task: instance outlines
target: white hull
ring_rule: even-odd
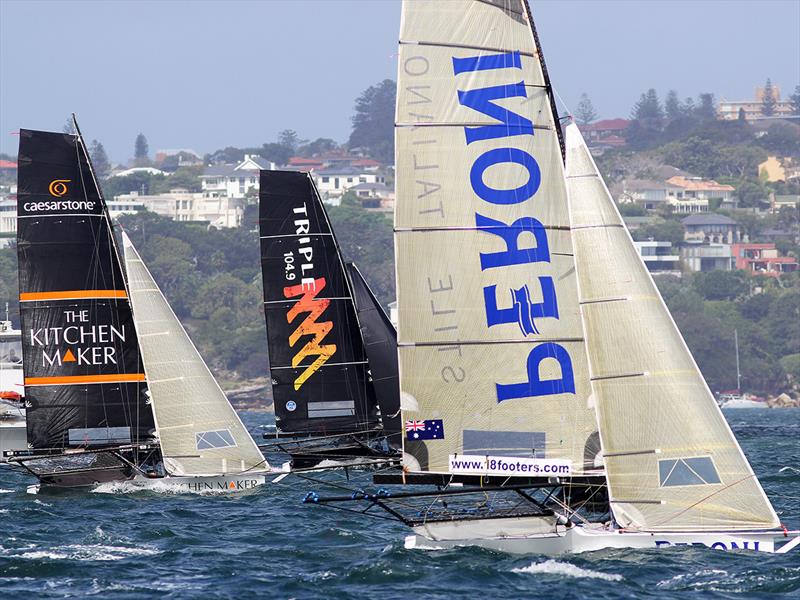
[[[719,406],[723,409],[768,409],[769,405],[764,402],[742,399],[736,399],[732,400],[728,400]]]
[[[536,554],[553,555],[579,553],[615,548],[664,548],[674,546],[701,546],[718,550],[747,550],[765,552],[786,552],[796,547],[800,541],[799,532],[791,532],[791,537],[785,537],[782,533],[773,531],[731,532],[655,533],[608,530],[599,525],[566,527],[560,524],[554,527],[554,518],[527,517],[514,519],[494,519],[441,523],[431,523],[414,527],[415,535],[408,536],[405,541],[405,548],[431,550],[452,548],[460,546],[476,546],[513,554]]]
[[[264,471],[239,474],[200,476],[170,476],[158,478],[150,478],[138,475],[132,479],[124,481],[114,481],[92,486],[92,491],[123,492],[150,491],[170,493],[215,493],[219,494],[236,493],[251,491],[265,484],[266,480]],[[29,486],[27,491],[31,494],[36,494],[40,492],[43,486],[39,484]]]

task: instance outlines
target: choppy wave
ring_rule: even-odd
[[[623,580],[623,576],[618,574],[613,574],[582,568],[572,564],[553,560],[547,560],[540,563],[533,563],[526,567],[511,569],[516,573],[543,574],[558,575],[576,578],[589,578],[600,579],[608,581],[619,581]]]
[[[133,557],[152,556],[161,553],[156,549],[145,547],[130,547],[113,545],[93,544],[71,544],[67,545],[35,550],[27,550],[15,555],[20,558],[32,560],[62,560],[85,561],[115,561]]]

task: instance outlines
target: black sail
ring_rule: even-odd
[[[396,330],[355,264],[347,263],[347,270],[351,283],[362,339],[368,359],[371,376],[382,417],[382,422],[389,444],[396,449],[402,446],[402,419],[400,413],[400,398],[398,374],[397,339]]]
[[[20,135],[18,178],[18,258],[28,442],[32,448],[100,447],[152,441],[155,421],[145,395],[146,383],[129,301],[105,204],[94,178],[81,136],[22,129]]]
[[[350,288],[336,241],[317,191],[309,175],[301,172],[260,171],[260,233],[262,274],[269,357],[278,435],[315,436],[372,431],[381,428],[374,390],[369,380],[367,359],[361,338]]]

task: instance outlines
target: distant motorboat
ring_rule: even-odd
[[[21,341],[21,331],[13,328],[9,315],[8,304],[6,304],[6,320],[0,320],[0,463],[4,462],[3,451],[22,449],[27,448],[25,410],[23,402],[23,381]]]

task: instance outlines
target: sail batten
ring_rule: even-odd
[[[622,527],[646,530],[721,530],[777,527],[779,521],[728,426],[634,245],[576,126],[569,125],[566,134],[567,154],[566,171],[582,311],[605,464],[614,517]],[[606,298],[622,297],[626,302],[606,302]]]

